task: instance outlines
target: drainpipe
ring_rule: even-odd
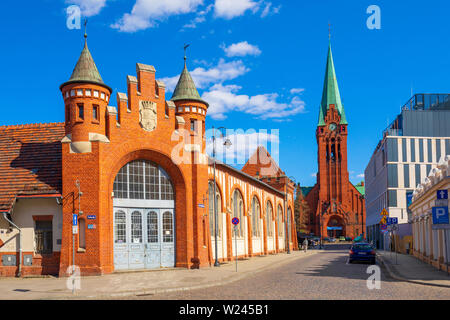
[[[10,220],[7,217],[7,213],[4,212],[3,215],[4,218],[19,231],[19,268],[17,277],[21,277],[22,269],[22,230]]]

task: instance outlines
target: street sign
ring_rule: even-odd
[[[95,229],[96,227],[96,225],[94,224],[88,224],[88,229]]]
[[[73,214],[73,226],[77,226],[78,219],[78,215],[77,214]]]
[[[389,215],[386,209],[383,209],[383,211],[381,213],[382,216],[388,216]]]
[[[380,224],[385,225],[387,224],[387,220],[386,216],[383,216],[381,220],[380,219]]]
[[[201,208],[205,208],[205,205],[203,204],[198,204],[198,207]]]
[[[448,199],[448,190],[437,190],[437,198],[438,200],[443,199]]]
[[[239,219],[236,217],[235,216],[232,220],[232,224],[236,226],[239,224]]]
[[[87,215],[87,219],[93,220],[96,219],[96,215]]]
[[[78,234],[78,226],[74,226],[73,225],[72,230],[73,235]]]
[[[394,225],[398,224],[398,218],[388,218],[387,221],[387,225]]]
[[[387,230],[387,225],[383,224],[380,225],[381,230]]]
[[[433,223],[434,225],[441,224],[449,224],[449,214],[448,207],[433,207],[432,210],[432,215]]]
[[[448,199],[439,199],[435,200],[435,206],[438,207],[448,207]]]

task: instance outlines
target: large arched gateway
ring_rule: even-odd
[[[114,221],[114,266],[116,270],[125,269],[148,269],[175,266],[175,218],[174,192],[171,179],[163,169],[155,163],[145,160],[135,160],[122,167],[114,181],[113,217]]]

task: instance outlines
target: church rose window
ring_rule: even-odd
[[[174,196],[173,187],[169,177],[163,169],[154,163],[144,160],[137,160],[129,163],[122,167],[118,173],[114,182],[114,197],[120,199],[134,199],[157,200],[174,200]]]

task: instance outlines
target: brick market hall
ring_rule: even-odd
[[[0,276],[52,275],[67,276],[67,270],[73,264],[79,267],[82,275],[100,275],[122,270],[169,268],[199,268],[212,266],[216,260],[222,262],[262,255],[275,254],[298,248],[294,215],[294,184],[272,159],[265,148],[259,147],[240,170],[206,156],[205,120],[209,105],[200,96],[188,71],[186,61],[171,99],[166,101],[165,84],[157,79],[154,66],[136,63],[136,74],[126,76],[126,93],[116,92],[117,107],[108,105],[113,91],[103,80],[92,57],[86,37],[84,47],[69,80],[60,85],[61,106],[65,111],[65,122],[0,126]],[[241,220],[235,232],[231,223],[233,216]],[[270,164],[264,169],[262,163]]]

